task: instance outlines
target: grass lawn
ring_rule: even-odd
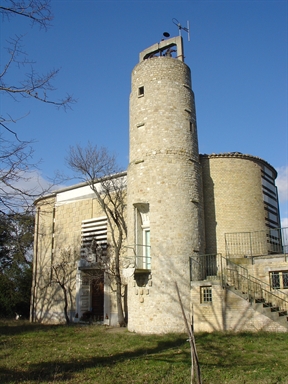
[[[190,346],[186,335],[178,335],[146,336],[130,333],[125,329],[116,329],[93,325],[89,326],[72,325],[47,326],[22,322],[8,322],[0,321],[0,384],[15,383],[59,383],[128,384],[132,383],[143,384],[171,383],[175,384],[190,383]],[[288,334],[276,333],[212,333],[196,334],[196,342],[201,368],[203,384],[223,384],[288,383]]]

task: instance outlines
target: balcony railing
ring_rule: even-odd
[[[207,254],[203,255],[195,255],[190,257],[190,277],[191,281],[199,281],[209,279],[215,279],[220,278],[220,276],[221,254]]]
[[[134,246],[128,246],[126,247],[128,251],[128,255],[126,258],[129,263],[129,265],[134,267],[135,269],[135,273],[146,272],[152,271],[151,270],[151,246],[140,244],[138,244]]]
[[[226,257],[233,257],[256,256],[274,254],[286,254],[288,251],[288,228],[277,228],[273,229],[269,229],[261,231],[249,232],[226,233],[225,235]]]

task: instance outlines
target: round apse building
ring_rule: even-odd
[[[231,258],[240,258],[282,252],[280,225],[280,219],[277,188],[275,183],[277,172],[268,162],[258,157],[238,152],[199,155],[202,168],[205,220],[206,246],[206,253],[211,254],[220,253]]]
[[[140,62],[133,68],[130,101],[130,143],[129,164],[127,176],[127,213],[129,258],[134,260],[134,271],[128,282],[128,330],[137,332],[152,333],[181,332],[185,329],[176,289],[177,283],[186,314],[190,312],[190,276],[189,257],[204,253],[204,228],[201,171],[199,160],[194,94],[192,90],[190,68],[184,63],[183,44],[180,36],[154,45],[140,53]]]

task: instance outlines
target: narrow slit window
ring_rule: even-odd
[[[138,88],[138,97],[144,96],[144,86],[142,86]]]

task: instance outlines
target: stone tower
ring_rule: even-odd
[[[128,255],[135,269],[128,279],[128,330],[145,333],[180,332],[185,329],[175,286],[177,282],[186,313],[190,312],[190,268],[189,257],[204,253],[204,237],[202,185],[199,159],[194,95],[192,90],[190,69],[184,62],[183,44],[182,37],[178,36],[158,43],[140,53],[140,59],[132,73],[132,86],[130,98],[130,151],[128,173],[127,219],[128,225]]]

